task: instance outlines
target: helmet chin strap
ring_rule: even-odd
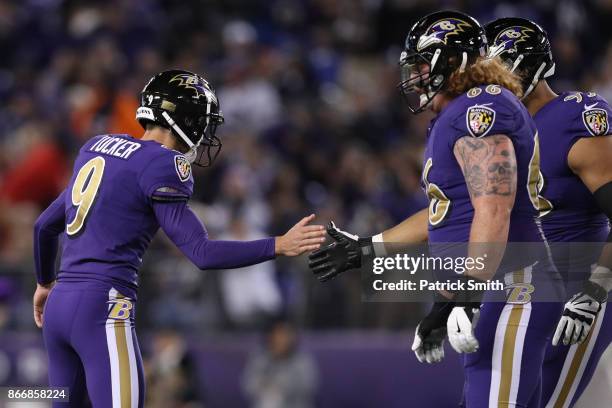
[[[197,149],[201,141],[201,138],[197,145],[193,143],[176,123],[167,112],[163,111],[162,116],[168,124],[179,136],[187,145],[189,147],[189,151],[183,154],[189,162],[192,163],[195,161],[197,154]]]
[[[468,59],[467,57],[467,53],[464,51],[462,54],[462,61],[459,70],[460,73],[463,73],[465,70],[467,63]]]
[[[437,48],[431,60],[430,65],[430,72],[433,72],[434,68],[441,53],[441,48]]]
[[[550,69],[543,74],[543,78],[547,78],[555,74],[556,63],[555,65],[554,61]]]
[[[420,95],[419,98],[419,108],[423,108],[427,106],[433,102],[433,99],[437,93],[438,92],[428,91],[425,93]]]
[[[523,99],[527,97],[533,90],[539,81],[542,72],[546,66],[546,62],[542,62],[542,63],[536,72],[529,86],[521,99]],[[554,65],[553,68],[554,70]]]
[[[518,68],[518,66],[520,63],[524,58],[524,54],[520,54],[515,61],[510,71],[513,72]]]
[[[421,94],[419,97],[419,107],[421,108],[427,105],[430,101],[429,97],[428,99],[428,94]]]
[[[426,93],[419,95],[419,108],[423,108],[430,104],[433,100],[436,93],[430,90],[427,90]],[[439,47],[434,53],[430,63],[430,76],[434,69],[436,64],[442,51]],[[441,81],[440,75],[436,75],[430,78],[430,83],[434,83],[434,86],[438,86]],[[431,84],[426,87],[430,88]]]

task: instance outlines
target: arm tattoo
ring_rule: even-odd
[[[455,157],[461,167],[471,197],[475,198],[485,195],[492,195],[509,196],[514,194],[516,190],[516,180],[517,176],[516,159],[511,141],[505,135],[495,135],[482,138],[464,137],[458,140],[454,148]]]

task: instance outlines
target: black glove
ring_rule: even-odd
[[[318,279],[319,281],[324,282],[333,278],[337,275],[348,270],[355,269],[359,269],[366,260],[374,256],[374,248],[371,237],[363,238],[338,229],[332,221],[327,228],[327,233],[336,241],[315,251],[309,255],[309,267]]]
[[[428,315],[420,321],[417,327],[412,347],[419,362],[436,363],[441,361],[444,357],[444,342],[447,332],[447,323],[448,317],[454,306],[454,302],[443,300],[436,301]]]

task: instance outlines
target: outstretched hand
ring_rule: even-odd
[[[332,221],[327,228],[327,233],[333,238],[334,242],[316,251],[309,255],[309,267],[319,281],[325,282],[333,278],[339,274],[348,270],[357,269],[361,267],[365,254],[373,256],[374,250],[371,238],[359,238],[358,236],[339,229]]]
[[[296,256],[303,254],[304,252],[317,250],[325,240],[325,228],[320,225],[308,225],[315,217],[314,213],[298,221],[286,234],[275,238],[275,252],[277,255]]]

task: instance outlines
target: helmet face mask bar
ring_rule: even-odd
[[[499,56],[512,72],[515,72],[521,76],[523,88],[523,100],[535,89],[540,80],[550,77],[555,73],[555,64],[553,60],[550,43],[546,32],[537,24],[527,19],[511,17],[496,20],[486,25],[486,33],[491,43],[487,57],[494,58]]]
[[[458,69],[462,72],[465,68],[479,57],[485,57],[486,39],[483,29],[477,21],[468,15],[455,11],[442,11],[427,15],[415,23],[410,30],[406,39],[404,48],[399,60],[401,80],[398,87],[412,113],[419,113],[428,108],[436,95],[443,90],[451,74]]]
[[[161,114],[167,125],[165,126],[171,129],[189,150],[183,154],[190,163],[203,167],[208,167],[212,164],[220,152],[222,145],[221,141],[216,135],[217,128],[225,122],[221,112],[215,113],[207,113],[203,116],[197,116],[197,113],[191,114],[184,120],[185,124],[182,128],[176,123],[168,112],[164,111]],[[189,132],[192,138],[188,137]]]
[[[224,121],[218,100],[212,88],[206,80],[199,75],[186,71],[173,70],[162,72],[150,80],[143,90],[141,97],[141,107],[137,110],[136,118],[146,130],[146,123],[152,123],[170,129],[174,135],[188,150],[183,154],[191,163],[204,167],[211,165],[219,153],[222,145],[221,141],[216,135],[217,129]]]
[[[404,51],[400,57],[400,75],[401,81],[398,85],[401,94],[407,103],[412,113],[419,113],[427,108],[435,96],[441,89],[445,81],[443,75],[432,75],[433,70],[436,68],[437,59],[442,50],[438,49],[433,53],[415,53],[409,54]],[[418,101],[414,100],[418,98]]]
[[[212,115],[208,118],[209,122],[205,128],[203,137],[200,144],[197,147],[193,163],[203,167],[208,167],[213,163],[221,151],[222,145],[221,141],[216,135],[217,128],[224,123],[224,119],[221,113]]]

